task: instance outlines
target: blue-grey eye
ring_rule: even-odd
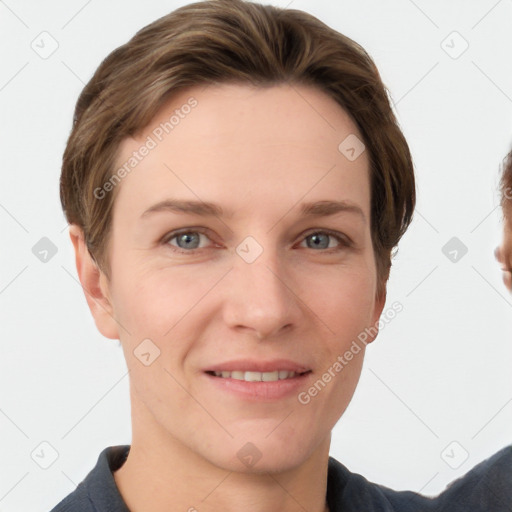
[[[198,248],[200,241],[200,234],[195,232],[189,232],[185,233],[182,233],[174,236],[173,239],[176,239],[178,247],[185,249],[194,249]]]
[[[307,244],[309,248],[319,248],[324,249],[329,248],[329,239],[334,237],[333,236],[325,233],[314,233],[314,234],[307,236],[305,240],[312,240],[312,245],[308,242]]]

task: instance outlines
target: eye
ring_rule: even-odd
[[[201,237],[211,240],[203,231],[190,229],[170,233],[161,240],[163,245],[171,246],[172,250],[181,253],[191,253],[197,250],[208,248],[207,246],[200,246],[201,242]],[[306,242],[306,247],[310,249],[339,250],[345,248],[352,247],[352,242],[348,237],[340,233],[328,230],[317,230],[305,235],[302,240]],[[331,245],[333,240],[337,242],[337,245]]]
[[[162,243],[170,245],[173,247],[177,247],[177,252],[190,252],[194,250],[204,248],[199,246],[202,237],[209,239],[206,234],[201,231],[193,230],[188,231],[174,232],[170,234],[163,239]],[[170,242],[176,239],[176,245]]]
[[[339,250],[340,246],[342,248],[351,247],[352,245],[351,241],[345,236],[340,233],[335,232],[328,230],[324,230],[322,231],[316,231],[306,235],[304,239],[305,240],[308,248],[332,249]],[[329,238],[334,239],[338,242],[338,247],[334,246],[330,246],[329,242]],[[308,240],[311,240],[311,243],[307,243]]]

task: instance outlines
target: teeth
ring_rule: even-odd
[[[267,372],[261,373],[261,381],[265,381],[270,382],[279,380],[279,371],[276,371],[272,372]]]
[[[252,372],[246,371],[243,380],[253,382],[262,381],[262,376],[263,374],[259,372]]]
[[[237,380],[243,380],[249,382],[257,382],[261,381],[268,382],[273,382],[279,380],[283,380],[295,377],[296,373],[294,371],[280,370],[271,372],[237,371],[230,372],[228,371],[214,372],[215,376],[225,378],[231,378]]]

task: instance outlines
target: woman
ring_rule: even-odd
[[[393,115],[384,85],[372,60],[360,46],[307,14],[235,0],[217,0],[187,5],[147,26],[105,59],[78,99],[72,131],[63,158],[61,197],[75,251],[78,274],[98,330],[107,338],[120,339],[129,371],[133,437],[131,446],[106,447],[86,479],[53,511],[118,511],[221,510],[281,511],[388,510],[504,510],[511,505],[510,490],[500,488],[510,475],[511,449],[504,450],[484,463],[435,500],[408,492],[397,492],[370,483],[329,456],[331,430],[347,408],[359,379],[366,345],[376,337],[378,321],[384,307],[392,252],[411,221],[415,200],[414,172],[409,149]]]

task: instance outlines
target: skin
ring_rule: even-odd
[[[502,275],[503,281],[507,289],[512,293],[512,221],[510,217],[510,212],[504,212],[503,236],[501,245],[495,249],[495,256],[497,260],[501,265],[503,273]]]
[[[361,371],[365,347],[306,405],[299,403],[296,393],[277,400],[253,401],[219,390],[203,372],[209,365],[240,358],[269,359],[285,358],[300,362],[312,370],[300,391],[308,390],[366,328],[377,324],[386,299],[377,295],[377,276],[371,239],[369,165],[366,151],[352,163],[337,148],[350,133],[362,138],[353,121],[337,103],[315,87],[282,85],[262,88],[228,84],[189,89],[170,99],[144,131],[122,143],[117,161],[121,166],[158,126],[193,95],[199,104],[117,185],[108,255],[112,271],[110,281],[96,266],[85,248],[80,228],[72,225],[70,235],[76,251],[77,270],[98,329],[106,338],[120,339],[130,374],[133,436],[129,458],[113,476],[124,499],[132,512],[246,510],[252,512],[324,511],[330,433],[353,396]],[[141,216],[150,206],[169,197],[216,202],[233,216],[210,217],[166,211]],[[329,200],[350,202],[361,210],[314,218],[300,216],[300,203]],[[247,236],[253,237],[264,250],[254,262],[248,264],[235,250]],[[148,337],[159,348],[161,355],[146,367],[133,352]],[[248,468],[236,454],[249,441],[261,452],[261,459]],[[194,235],[188,244],[166,235],[183,228]],[[314,242],[313,233],[327,229],[337,232],[349,245],[325,234]]]

